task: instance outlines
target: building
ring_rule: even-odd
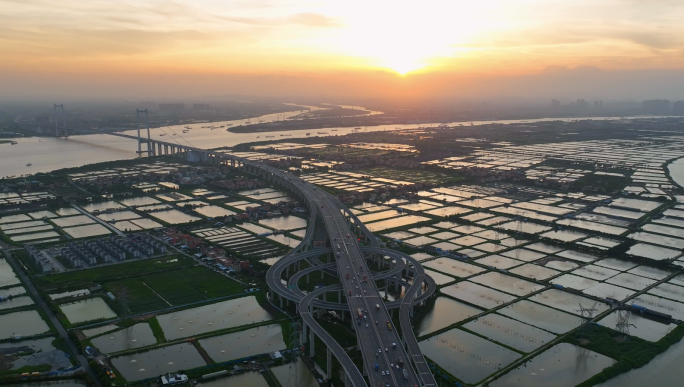
[[[39,250],[33,245],[28,244],[24,246],[27,254],[33,261],[36,267],[39,272],[44,273],[52,271],[52,262],[45,256],[43,251]]]
[[[200,104],[193,104],[193,110],[198,111],[204,111],[212,109],[210,104],[202,103],[198,103]]]
[[[584,99],[577,99],[575,106],[577,110],[586,110],[589,106],[588,102]]]
[[[159,104],[159,109],[160,111],[173,112],[181,112],[183,111],[185,107],[184,103],[167,103],[165,104]]]
[[[561,102],[560,101],[556,99],[552,99],[551,102],[551,107],[555,109],[555,108],[559,108],[561,106]]]
[[[674,114],[684,115],[684,101],[680,100],[675,102],[674,101],[672,112]]]
[[[644,113],[657,114],[668,114],[670,110],[670,100],[664,99],[662,100],[648,100],[644,101],[642,106]]]
[[[188,377],[186,375],[182,374],[165,374],[167,375],[162,375],[161,378],[162,385],[172,385],[181,383],[185,383],[188,381]]]

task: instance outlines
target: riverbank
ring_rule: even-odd
[[[4,146],[0,155],[0,178],[11,176],[22,176],[53,171],[57,169],[78,167],[83,165],[109,161],[132,159],[139,157],[136,153],[137,145],[135,140],[103,134],[94,134],[63,138],[48,137],[12,138],[6,140],[19,142],[13,146]],[[200,148],[211,149],[222,147],[233,147],[240,144],[259,141],[266,138],[269,134],[276,138],[280,138],[283,131],[257,132],[244,133],[221,130],[213,130],[205,124],[192,124],[189,130],[182,125],[160,128],[151,128],[150,133],[151,138],[159,138],[182,145],[188,145]],[[354,132],[370,132],[396,130],[398,124],[382,124],[375,126],[364,126],[361,131],[356,130],[355,126],[347,127],[319,127],[312,129],[293,129],[287,131],[290,139],[316,137],[342,136]],[[495,120],[464,122],[453,122],[445,124],[450,126],[471,125],[508,124],[576,120],[581,118],[562,118],[544,118],[533,120]],[[407,130],[442,125],[441,121],[430,123],[417,123],[401,125],[402,129]],[[244,120],[227,122],[214,122],[212,126],[242,125]],[[278,121],[278,113],[260,117],[262,121]],[[592,117],[583,119],[600,120],[621,120],[625,117]],[[655,119],[668,117],[647,117],[637,116],[628,118],[642,118]],[[138,132],[131,130],[123,133],[135,136]],[[294,115],[299,113],[293,112],[285,114],[286,120],[288,114]],[[296,121],[300,124],[305,121]]]

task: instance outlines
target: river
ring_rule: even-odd
[[[657,356],[644,366],[613,378],[606,382],[597,386],[599,387],[632,387],[655,386],[680,386],[684,385],[684,368],[681,366],[684,361],[684,339],[672,346],[665,352]]]
[[[18,145],[0,144],[0,178],[44,172],[102,162],[135,158],[136,144],[134,140],[103,134],[71,136],[67,139],[48,137],[14,138]],[[279,119],[293,117],[301,112],[293,112],[269,114],[247,120],[237,120],[154,128],[150,130],[152,138],[202,148],[232,147],[242,143],[261,141],[345,135],[356,131],[351,127],[331,127],[314,129],[249,133],[230,133],[226,129],[233,126],[244,125],[246,121],[254,123],[275,121]],[[437,126],[445,123],[423,123],[421,124],[395,124],[364,127],[361,131],[369,132]],[[494,123],[504,124],[566,120],[575,120],[579,118],[547,118],[531,120],[500,120],[472,121],[473,125],[484,125]],[[619,120],[619,117],[592,117],[591,120]],[[453,122],[447,125],[471,124],[471,122]],[[122,132],[131,135],[136,135],[136,130]],[[192,128],[186,133],[182,133],[186,125]],[[226,126],[223,128],[212,129],[208,126]]]
[[[684,187],[684,158],[680,158],[671,163],[667,167],[669,171],[670,176],[675,183],[681,187]]]

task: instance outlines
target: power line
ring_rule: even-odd
[[[630,334],[629,330],[630,326],[636,328],[636,325],[632,324],[629,322],[631,315],[631,311],[627,310],[619,309],[617,312],[617,317],[616,330],[625,335],[626,340]]]
[[[594,313],[598,311],[595,307],[598,302],[595,302],[591,308],[587,308],[583,307],[581,303],[578,303],[580,309],[575,309],[575,311],[580,313],[581,317],[581,323],[582,325],[578,333],[580,337],[587,336],[587,331],[591,322],[593,318]]]

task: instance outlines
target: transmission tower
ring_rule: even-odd
[[[593,314],[599,310],[594,307],[598,304],[595,302],[591,308],[586,308],[581,305],[581,303],[578,304],[581,309],[575,309],[575,311],[580,313],[582,320],[582,326],[579,333],[579,337],[586,336],[586,332],[589,327],[590,321],[593,317]]]
[[[629,310],[617,310],[617,319],[616,330],[624,334],[626,339],[630,334],[629,330],[630,326],[636,328],[636,326],[630,323],[631,311]]]
[[[301,328],[299,323],[291,323],[290,344],[290,357],[291,359],[289,367],[288,387],[298,387],[298,362],[299,358],[300,342]]]
[[[54,104],[54,110],[55,132],[55,137],[60,137],[60,133],[58,124],[59,122],[59,118],[61,117],[63,129],[64,129],[64,138],[68,137],[68,133],[65,120],[65,113],[63,104]]]

